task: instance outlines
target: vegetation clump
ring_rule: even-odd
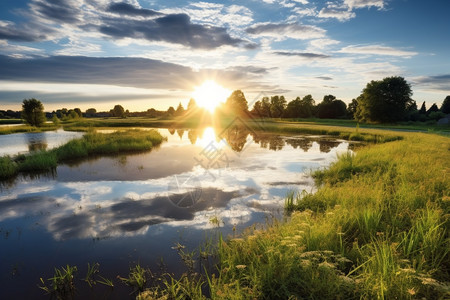
[[[123,153],[138,152],[147,151],[160,144],[164,139],[159,132],[152,130],[148,131],[134,130],[128,130],[108,134],[104,134],[93,131],[88,132],[81,138],[72,140],[56,149],[39,151],[26,155],[21,155],[14,157],[6,156],[0,157],[0,179],[6,179],[14,176],[20,172],[33,172],[50,171],[60,163],[68,162],[98,155],[111,155]]]

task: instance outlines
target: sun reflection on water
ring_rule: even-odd
[[[220,149],[224,147],[226,143],[223,139],[221,139],[217,136],[215,131],[213,127],[206,127],[203,132],[202,136],[198,138],[197,138],[195,145],[200,146],[204,148],[209,147],[214,147],[218,149]]]

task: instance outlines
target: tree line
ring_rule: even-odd
[[[424,101],[419,110],[416,102],[411,98],[412,92],[410,84],[401,76],[387,77],[382,80],[369,82],[358,97],[352,100],[349,105],[332,95],[325,95],[320,103],[316,103],[311,94],[302,98],[298,97],[288,102],[283,95],[266,96],[254,103],[250,110],[244,94],[241,90],[234,90],[226,101],[216,109],[216,117],[227,115],[236,115],[253,118],[289,118],[293,119],[306,118],[337,119],[354,119],[361,122],[368,122],[389,123],[401,121],[436,121],[450,113],[450,95],[445,98],[440,108],[434,103],[428,110]],[[201,115],[206,114],[205,110],[197,106],[195,99],[190,99],[186,110],[180,102],[176,109],[172,106],[165,111],[158,110],[151,108],[142,112],[131,112],[118,103],[108,112],[99,112],[94,108],[89,108],[84,113],[78,108],[70,109],[64,108],[45,114],[43,104],[35,98],[23,100],[22,110],[20,116],[29,124],[33,126],[40,126],[48,119],[52,119],[54,123],[84,117],[116,117],[120,118],[131,117],[145,117],[167,119],[183,116],[197,118]],[[18,117],[18,112],[0,110],[0,117]]]

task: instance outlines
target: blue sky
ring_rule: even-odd
[[[450,20],[448,16],[450,0],[347,0],[325,1],[302,0],[188,1],[126,0],[121,1],[91,0],[1,0],[0,5],[0,109],[19,109],[23,98],[39,98],[48,110],[79,107],[83,110],[94,106],[98,110],[109,110],[117,103],[132,111],[141,111],[149,108],[166,109],[181,102],[186,105],[195,87],[210,78],[230,90],[242,89],[250,104],[261,95],[284,95],[289,100],[311,94],[318,104],[326,94],[332,94],[348,103],[359,95],[368,82],[390,76],[403,76],[412,86],[414,99],[419,103],[426,100],[428,108],[434,101],[439,105],[450,92]]]

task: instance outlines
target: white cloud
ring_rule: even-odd
[[[317,10],[314,8],[303,8],[297,7],[292,10],[298,15],[303,16],[316,16],[317,14]]]
[[[329,47],[330,46],[339,44],[340,42],[336,40],[330,39],[316,39],[310,41],[310,45],[315,49],[324,49]]]
[[[373,7],[377,7],[381,9],[383,8],[385,3],[383,2],[386,0],[344,0],[344,4],[345,4],[351,9],[356,8]]]
[[[304,40],[308,39],[321,38],[325,36],[326,31],[319,27],[311,25],[305,25],[297,23],[288,23],[284,24],[278,23],[259,23],[247,29],[247,33],[259,36],[264,36],[273,37],[279,40],[282,40],[286,38],[290,38]]]
[[[390,56],[411,57],[419,54],[416,52],[404,50],[394,48],[380,45],[357,46],[352,45],[343,48],[337,52],[344,53],[358,54],[379,55]]]
[[[355,17],[356,15],[355,13],[351,11],[347,5],[338,5],[334,3],[328,2],[326,7],[322,8],[320,11],[318,15],[319,18],[335,18],[340,21],[346,21]]]

